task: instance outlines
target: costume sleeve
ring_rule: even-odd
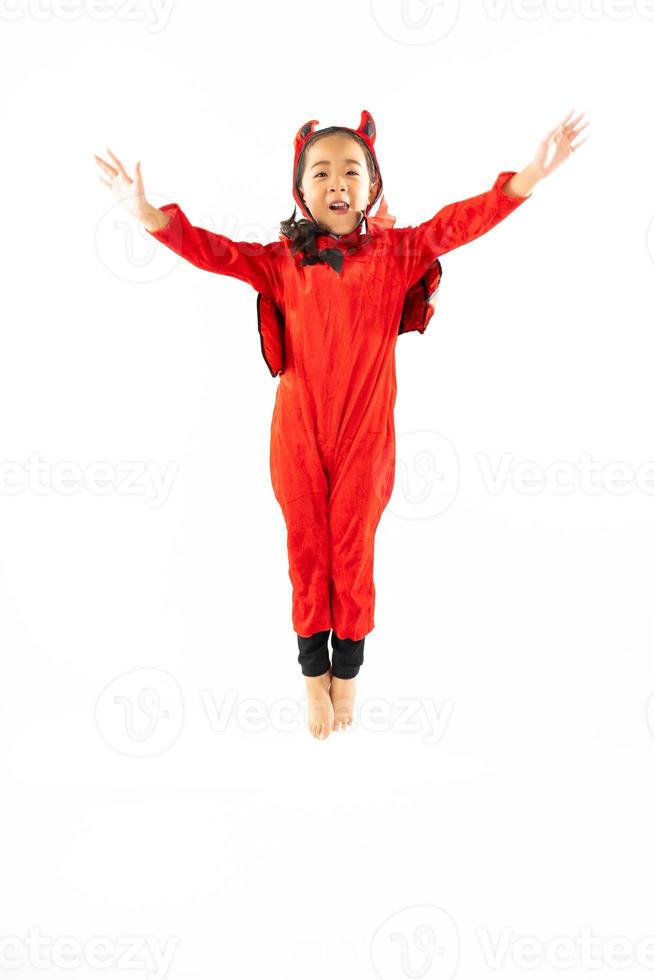
[[[165,228],[148,233],[185,259],[198,267],[207,271],[234,277],[248,283],[258,292],[275,301],[277,297],[277,284],[276,265],[270,248],[262,244],[249,241],[234,241],[223,235],[192,225],[177,203],[170,203],[162,206],[160,210],[171,215],[171,219]]]
[[[476,196],[445,206],[432,217],[418,226],[399,229],[402,234],[399,252],[406,276],[407,287],[417,281],[437,257],[477,238],[487,232],[532,196],[510,196],[502,190],[504,184],[517,172],[508,171],[499,174],[490,190]]]

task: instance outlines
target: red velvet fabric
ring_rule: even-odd
[[[293,256],[287,238],[266,245],[235,241],[192,225],[176,203],[162,207],[172,218],[167,228],[150,234],[201,269],[242,279],[257,291],[262,331],[261,307],[265,309],[261,348],[272,374],[280,375],[271,426],[270,469],[273,489],[286,521],[293,627],[301,637],[332,628],[343,638],[360,639],[374,628],[375,587],[373,577],[375,531],[393,490],[395,466],[394,406],[396,397],[395,344],[403,326],[423,331],[432,314],[425,304],[425,283],[413,295],[413,311],[406,309],[408,295],[427,273],[432,284],[440,279],[438,257],[486,233],[529,198],[508,195],[501,189],[515,171],[501,172],[488,192],[443,207],[433,217],[416,226],[397,228],[383,221],[342,236],[318,235],[316,247],[348,250],[340,273],[324,262],[301,266],[302,252]]]

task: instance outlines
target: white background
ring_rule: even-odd
[[[654,956],[638,961],[634,945],[654,933],[651,896],[654,739],[647,720],[652,680],[653,468],[652,426],[654,145],[651,112],[654,6],[636,0],[530,3],[286,2],[61,5],[5,0],[0,25],[2,173],[0,412],[0,522],[3,967],[14,977],[45,976],[25,939],[29,928],[39,932],[47,975],[296,980],[649,975]],[[260,355],[255,292],[243,282],[199,271],[154,241],[113,205],[92,156],[111,148],[131,171],[139,158],[152,203],[178,202],[192,221],[236,238],[272,241],[291,212],[292,140],[302,122],[357,126],[363,107],[373,113],[386,198],[399,226],[421,222],[446,204],[488,189],[500,171],[525,167],[542,139],[572,108],[589,118],[588,141],[495,230],[443,258],[443,281],[428,332],[398,338],[397,485],[375,539],[376,626],[366,641],[355,728],[317,742],[306,730],[282,515],[269,483],[268,438],[276,385]],[[166,498],[154,507],[146,491],[63,492],[52,473],[64,461],[86,474],[97,463],[150,462],[175,475]],[[165,974],[144,958],[129,973],[118,948],[127,938],[176,947]],[[101,935],[115,948],[105,969],[56,956],[52,945],[68,938],[84,947]],[[431,489],[411,466],[417,432],[428,455],[448,448]],[[551,481],[532,493],[512,467],[527,461]],[[598,937],[592,969],[576,943],[583,927]],[[574,480],[565,494],[551,482],[555,462],[567,463]],[[578,474],[584,454],[596,463],[595,493]],[[42,461],[41,489],[26,480],[30,454]],[[485,954],[483,934],[497,942],[508,942],[496,963]],[[635,950],[611,960],[611,943],[621,935]],[[536,957],[522,958],[520,937],[534,937]],[[511,464],[495,489],[484,473]],[[568,960],[546,944],[567,936]],[[609,468],[624,465],[622,493]],[[264,723],[244,712],[250,698]]]

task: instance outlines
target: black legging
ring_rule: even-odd
[[[364,647],[365,637],[358,640],[338,637],[334,630],[332,634],[332,675],[337,678],[348,679],[355,677],[364,661]],[[298,659],[304,676],[318,676],[324,674],[330,667],[328,644],[330,630],[324,630],[307,637],[298,636],[299,655]]]

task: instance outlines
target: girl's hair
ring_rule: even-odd
[[[328,229],[316,222],[303,217],[296,220],[297,205],[292,215],[287,219],[280,222],[280,232],[292,241],[291,254],[296,254],[300,249],[309,255],[316,254],[315,236],[320,233],[330,233]],[[376,179],[377,173],[374,161],[364,141],[355,133],[343,127],[333,126],[318,131],[309,137],[302,150],[298,159],[297,170],[295,185],[297,192],[301,195],[301,185],[304,173],[307,147],[318,139],[337,133],[343,133],[357,141],[363,149],[371,184]]]

